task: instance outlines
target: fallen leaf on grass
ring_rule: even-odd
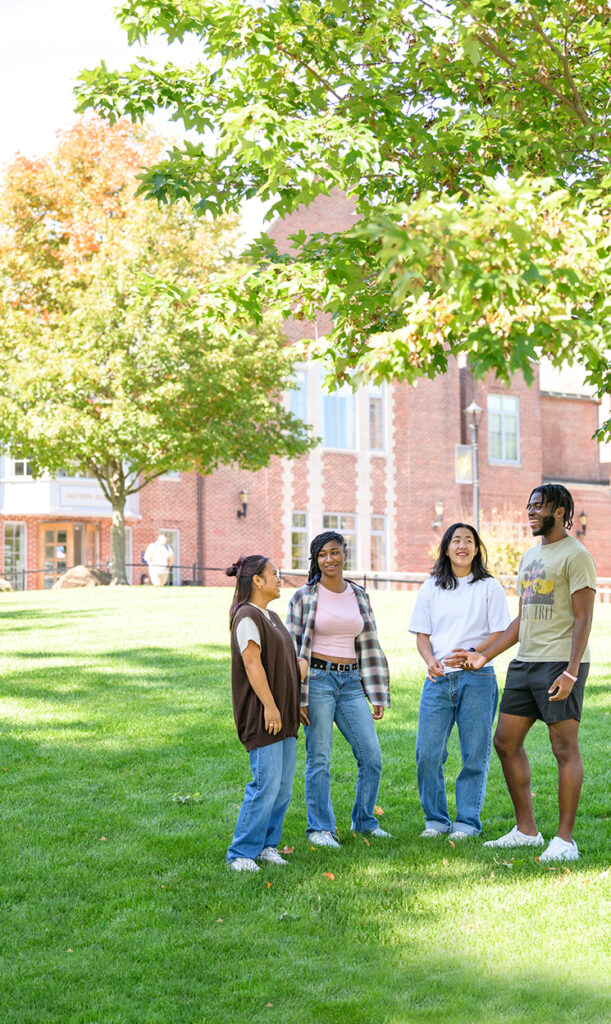
[[[73,951],[73,949],[71,948],[67,948],[66,951],[68,953],[72,953]]]
[[[220,917],[216,919],[216,923],[224,923],[224,919]]]
[[[356,832],[352,832],[353,838],[355,838],[356,840],[357,835],[356,837]]]
[[[99,837],[99,841],[107,841],[107,838],[103,835]]]
[[[378,815],[383,815],[384,813],[383,809],[377,805],[374,808],[374,813]]]
[[[571,872],[569,868],[565,866],[564,869],[564,874],[570,874]]]
[[[279,852],[286,854],[292,854],[294,851],[294,847],[290,847],[285,845],[285,847]]]
[[[325,872],[324,875],[324,877],[329,878],[327,879],[334,880],[335,879],[335,875],[333,873],[329,872]]]
[[[450,844],[454,849],[456,845],[455,842],[450,839],[451,840],[448,840]]]
[[[363,840],[367,846],[370,846],[371,844],[369,840],[364,836],[363,835]]]
[[[270,888],[272,884],[271,881],[267,881],[266,886],[266,888]]]
[[[267,1007],[271,1007],[274,1005],[270,1002],[268,1002],[264,1005]]]
[[[445,866],[448,866],[449,862],[447,858],[445,858],[442,860],[442,864]]]

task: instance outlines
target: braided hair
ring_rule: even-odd
[[[318,557],[320,552],[324,545],[330,541],[336,541],[347,553],[347,545],[343,536],[336,531],[328,530],[317,535],[312,541],[310,545],[310,560],[307,585],[312,585],[320,580],[321,574],[318,564]]]
[[[552,514],[560,507],[564,508],[564,526],[570,530],[573,524],[574,504],[572,496],[568,490],[561,484],[548,483],[540,485],[534,488],[529,498],[529,503],[534,493],[539,493],[545,502],[551,505]]]
[[[240,607],[250,602],[252,593],[254,575],[262,575],[269,558],[259,555],[251,555],[240,558],[225,570],[225,574],[229,577],[236,577],[236,585],[229,614],[230,629],[236,613]]]

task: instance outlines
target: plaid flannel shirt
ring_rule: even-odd
[[[369,599],[364,589],[351,581],[347,581],[354,591],[364,623],[363,631],[355,638],[356,656],[364,690],[368,699],[372,705],[390,707],[389,671],[388,664],[379,642],[373,613]],[[289,603],[286,624],[291,635],[299,658],[305,658],[310,663],[318,594],[318,584],[304,586],[295,592]],[[307,705],[309,701],[308,677],[301,683],[301,705]]]

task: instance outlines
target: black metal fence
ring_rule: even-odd
[[[233,581],[225,576],[225,567],[202,566],[196,563],[171,566],[167,586],[198,586],[202,587],[226,585],[233,586]],[[366,589],[391,589],[397,591],[416,591],[428,576],[426,572],[415,573],[385,572],[352,572],[347,570],[347,577],[362,585]],[[12,572],[5,572],[2,578],[11,584],[13,590],[22,591],[30,589],[39,589],[39,579],[41,575],[54,582],[62,576],[65,571],[53,573],[46,569],[27,570],[22,569]],[[279,566],[279,575],[284,586],[299,587],[305,582],[308,573],[304,570],[292,569],[284,570]],[[131,585],[150,585],[146,563],[126,563],[126,569],[131,570]],[[597,582],[597,601],[611,602],[611,578],[598,577]],[[500,581],[509,593],[515,592],[517,576],[505,576]],[[110,572],[112,567],[108,562],[91,567]]]

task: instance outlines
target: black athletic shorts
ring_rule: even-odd
[[[499,711],[501,713],[541,720],[548,724],[574,719],[580,722],[585,684],[589,670],[589,663],[581,663],[577,679],[569,696],[564,701],[550,701],[548,692],[554,681],[568,666],[568,662],[527,662],[514,659],[509,665]]]

